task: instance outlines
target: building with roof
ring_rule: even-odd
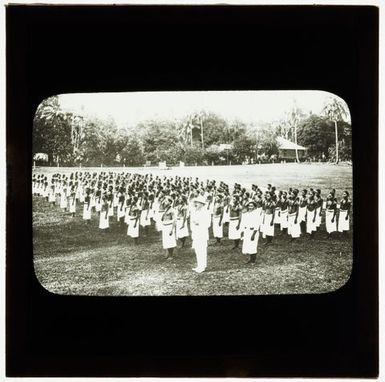
[[[276,141],[277,141],[279,155],[279,159],[291,161],[296,159],[296,149],[298,152],[298,157],[300,160],[306,157],[307,148],[290,141],[282,137],[277,137]]]

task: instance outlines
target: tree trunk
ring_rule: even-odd
[[[296,146],[297,144],[297,128],[295,125],[294,129],[295,141]],[[296,158],[296,162],[299,163],[299,160],[297,147],[295,148]]]
[[[201,138],[202,150],[204,147],[203,132],[203,123],[202,118],[200,118],[201,134]]]
[[[339,162],[339,155],[338,138],[338,129],[337,122],[336,120],[334,121],[335,127],[335,131],[336,147],[336,154],[335,163],[338,164]]]

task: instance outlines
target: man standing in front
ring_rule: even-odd
[[[207,265],[207,244],[209,237],[208,229],[209,227],[209,220],[206,215],[209,213],[205,207],[206,203],[205,199],[201,194],[193,200],[193,205],[194,207],[192,211],[191,218],[192,247],[195,251],[197,263],[197,267],[193,268],[194,272],[201,273],[206,269]]]

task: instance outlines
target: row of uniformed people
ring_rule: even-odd
[[[349,230],[349,217],[350,203],[349,196],[346,191],[339,207],[338,228],[337,227],[337,204],[334,190],[330,193],[326,202],[321,201],[320,190],[303,190],[298,197],[298,190],[290,190],[288,199],[287,192],[277,192],[269,184],[264,196],[260,189],[254,185],[251,193],[246,192],[236,184],[233,194],[225,193],[217,193],[214,199],[213,193],[204,193],[208,201],[208,209],[212,215],[213,235],[219,241],[223,236],[223,223],[229,223],[229,238],[235,241],[235,247],[239,245],[240,233],[239,226],[242,212],[245,208],[245,202],[250,198],[255,201],[259,226],[264,237],[268,237],[269,243],[274,235],[274,225],[279,224],[281,230],[287,230],[288,234],[295,238],[299,237],[301,230],[297,226],[305,225],[304,231],[311,235],[321,226],[322,211],[325,207],[325,223],[328,234],[337,231],[343,232]],[[122,189],[118,192],[113,193],[113,186],[109,186],[108,193],[98,189],[93,190],[80,183],[76,188],[63,185],[64,182],[57,181],[47,192],[47,178],[42,182],[33,185],[34,192],[47,197],[50,202],[56,202],[56,193],[60,194],[60,208],[68,209],[73,215],[76,210],[76,202],[84,203],[83,216],[84,220],[90,220],[92,209],[100,213],[104,204],[104,212],[108,211],[108,218],[114,215],[113,207],[117,207],[117,216],[119,220],[124,216],[124,220],[127,224],[132,217],[135,210]],[[155,222],[157,230],[161,231],[159,217],[165,212],[161,200],[163,195],[154,198],[154,193],[149,193],[147,199],[136,197],[137,208],[141,209],[140,225],[149,226],[151,217]],[[106,228],[108,219],[104,219],[99,226]],[[188,213],[190,206],[185,206]],[[190,192],[185,197],[192,196]],[[186,225],[182,228],[186,232]],[[128,212],[131,211],[131,218]],[[136,230],[130,233],[135,234]]]
[[[237,242],[240,234],[237,229],[240,215],[245,206],[245,200],[252,198],[256,203],[256,207],[259,214],[264,214],[262,233],[270,238],[274,236],[274,224],[280,225],[281,230],[286,229],[293,238],[298,237],[298,230],[295,224],[305,224],[307,233],[312,234],[321,224],[323,204],[326,210],[326,229],[329,234],[337,230],[337,220],[336,216],[337,205],[332,190],[332,195],[325,203],[320,196],[320,190],[308,192],[304,189],[298,197],[298,190],[290,190],[289,194],[294,194],[295,198],[291,197],[287,198],[287,192],[274,193],[274,188],[269,189],[269,187],[262,198],[262,191],[254,186],[251,194],[236,187],[231,196],[228,192],[218,193],[213,202],[213,194],[205,193],[208,200],[208,208],[213,216],[213,225],[214,237],[220,239],[223,235],[223,223],[229,222],[229,237]],[[54,184],[60,192],[60,206],[64,209],[69,208],[71,213],[75,213],[77,200],[85,204],[83,213],[85,221],[90,219],[90,209],[95,208],[98,213],[102,209],[102,198],[107,192],[108,215],[113,217],[113,210],[111,206],[118,207],[117,214],[119,219],[128,213],[126,206],[127,199],[123,189],[118,192],[113,193],[113,185],[109,187],[108,192],[97,189],[93,190],[81,184],[75,189],[73,185],[69,193],[68,188]],[[148,199],[152,201],[149,213],[142,213],[142,226],[149,225],[149,219],[153,218],[157,224],[157,230],[160,231],[158,217],[164,212],[164,208],[160,202],[158,197],[154,198],[154,193],[148,193]],[[346,193],[340,204],[338,231],[345,231],[349,229],[349,216],[350,202]],[[136,197],[140,200],[137,205],[143,210],[148,209],[141,202],[143,198]],[[48,200],[55,203],[55,195],[48,193]],[[46,192],[40,190],[40,195],[47,196]],[[143,219],[147,215],[147,224]],[[85,193],[78,191],[83,189]],[[294,213],[298,216],[294,219]],[[125,222],[129,219],[125,216]],[[269,222],[274,221],[273,225]]]
[[[158,231],[162,231],[163,246],[171,256],[177,239],[181,239],[183,247],[185,239],[189,236],[188,219],[193,215],[195,200],[199,199],[205,203],[203,224],[209,228],[212,224],[214,237],[219,241],[223,236],[223,224],[229,223],[229,238],[233,240],[236,248],[243,238],[242,252],[250,255],[252,263],[257,248],[260,231],[269,244],[274,236],[274,225],[279,224],[281,230],[286,230],[293,240],[301,235],[300,223],[306,222],[306,232],[312,235],[321,224],[321,213],[324,204],[326,209],[326,228],[329,234],[337,229],[337,206],[334,189],[329,195],[326,202],[322,203],[319,190],[303,190],[298,197],[298,190],[290,189],[288,198],[286,192],[277,192],[269,184],[265,194],[254,184],[250,193],[236,183],[232,194],[222,181],[218,188],[213,184],[205,186],[195,178],[195,184],[183,178],[184,184],[192,187],[184,188],[185,194],[181,192],[172,193],[162,190],[162,185],[170,185],[170,179],[158,180],[152,192],[146,192],[128,196],[123,187],[118,190],[112,180],[108,187],[90,189],[89,182],[77,182],[69,188],[65,178],[51,180],[51,194],[47,189],[47,179],[41,177],[33,183],[33,192],[54,201],[58,192],[60,196],[60,204],[62,208],[68,208],[73,215],[76,210],[76,200],[83,201],[83,219],[89,222],[93,208],[100,213],[99,228],[104,229],[109,228],[109,218],[114,215],[114,207],[116,207],[117,220],[123,220],[127,225],[127,235],[137,239],[139,235],[139,225],[146,227],[154,220]],[[350,202],[346,191],[340,205],[338,231],[349,231],[349,218]],[[145,176],[147,182],[141,182],[142,187],[154,178]],[[137,181],[138,177],[134,176],[131,181]],[[199,247],[195,239],[195,246]]]

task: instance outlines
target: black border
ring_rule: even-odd
[[[6,365],[8,376],[152,376],[239,377],[376,377],[378,373],[378,177],[378,8],[371,6],[48,6],[8,5],[6,9],[7,55],[7,235]],[[58,296],[49,293],[40,286],[33,273],[31,219],[31,143],[32,119],[37,105],[49,95],[73,92],[155,90],[271,90],[300,89],[329,91],[342,97],[350,105],[353,127],[354,185],[354,268],[349,282],[336,292],[319,295],[179,298],[114,298]]]

